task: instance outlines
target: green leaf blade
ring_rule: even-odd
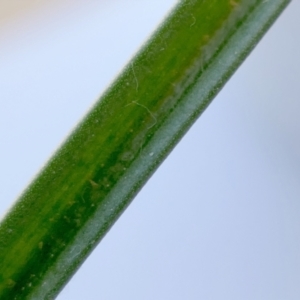
[[[53,299],[129,204],[131,200],[167,155],[210,102],[287,4],[289,0],[256,1],[252,0],[226,1],[182,1],[166,21],[151,39],[127,66],[124,71],[90,112],[32,184],[24,193],[3,221],[0,230],[0,258],[4,263],[0,267],[0,299]]]

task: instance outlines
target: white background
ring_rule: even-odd
[[[172,299],[285,300],[300,299],[300,120],[300,105],[298,91],[300,75],[299,47],[300,43],[299,26],[300,1],[294,0],[246,61],[186,136],[159,169],[60,295],[58,300],[77,299],[128,299],[159,300]],[[1,0],[0,5],[0,134],[0,164],[1,170],[0,215],[4,213],[78,121],[134,53],[176,1],[92,0],[32,1]]]

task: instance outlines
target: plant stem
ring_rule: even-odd
[[[15,299],[53,299],[83,262],[172,149],[203,111],[281,12],[290,0],[191,0],[180,2],[167,19],[106,92],[34,181],[15,204],[2,222],[0,229],[0,299]]]

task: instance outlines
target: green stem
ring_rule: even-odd
[[[284,8],[290,0],[191,0],[181,2],[151,39],[128,65],[34,181],[23,194],[3,221],[0,228],[0,298],[9,300],[16,299],[53,299],[78,268],[128,205],[132,199],[237,68]]]

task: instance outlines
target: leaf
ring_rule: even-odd
[[[53,299],[117,219],[143,185],[196,119],[203,111],[273,22],[289,1],[285,0],[263,1],[245,0],[235,1],[182,1],[144,47],[128,65],[123,72],[105,93],[94,107],[24,193],[3,221],[0,228],[0,258],[3,263],[0,267],[0,299]]]

